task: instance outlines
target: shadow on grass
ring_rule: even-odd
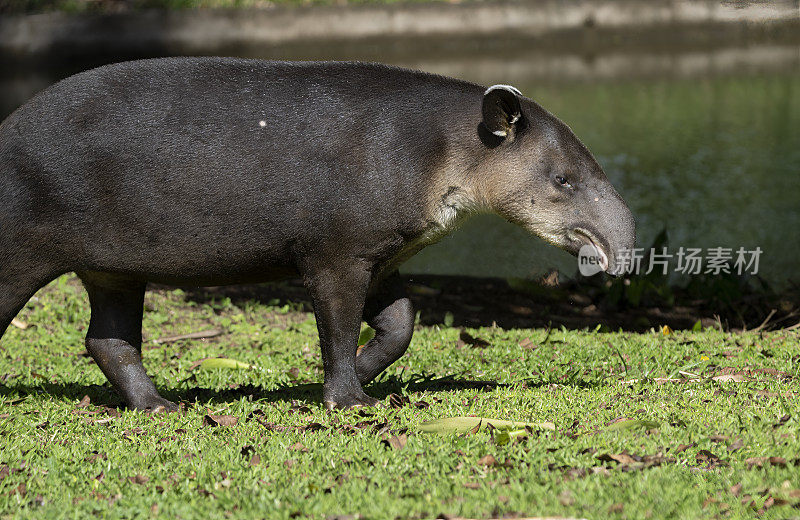
[[[297,401],[318,404],[322,404],[322,383],[296,383],[283,385],[271,390],[258,386],[246,384],[227,389],[215,389],[195,387],[162,389],[159,391],[163,397],[174,402],[186,404],[232,402],[247,398],[255,401],[272,403]],[[368,394],[382,400],[393,394],[407,395],[419,392],[450,392],[472,390],[488,392],[511,385],[488,380],[477,380],[463,379],[453,376],[436,377],[425,374],[416,374],[405,380],[392,376],[365,386],[365,390]],[[77,402],[88,395],[92,404],[117,408],[124,408],[125,404],[116,392],[108,385],[86,385],[63,383],[43,382],[37,385],[17,384],[0,384],[0,396],[7,400],[23,399],[29,396],[45,396],[67,402]],[[525,388],[537,388],[551,385],[553,381],[541,380],[519,382]],[[573,380],[565,384],[582,388],[592,388],[601,383],[596,381]]]
[[[734,331],[759,327],[767,330],[791,326],[800,314],[800,291],[796,286],[777,295],[758,281],[732,275],[693,277],[686,286],[673,286],[665,277],[643,276],[614,280],[599,277],[562,281],[543,281],[434,275],[401,275],[422,325],[441,325],[460,327],[485,327],[495,325],[505,329],[524,328],[563,327],[574,330],[591,329],[601,326],[606,330],[642,332],[665,324],[676,330],[711,327]],[[305,289],[299,279],[263,284],[184,289],[186,301],[205,303],[227,298],[237,306],[249,301],[274,306],[288,306],[296,310],[311,311],[312,307]],[[168,287],[153,286],[163,290]]]

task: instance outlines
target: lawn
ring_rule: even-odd
[[[148,415],[125,410],[82,346],[88,320],[87,299],[74,277],[62,277],[40,291],[19,316],[29,328],[11,327],[0,342],[0,518],[362,518],[366,519],[537,516],[588,518],[800,518],[800,457],[798,381],[800,374],[800,330],[731,334],[710,328],[695,333],[655,329],[642,333],[557,329],[460,329],[443,326],[419,326],[407,355],[366,390],[384,401],[384,409],[326,413],[320,402],[322,374],[313,315],[279,301],[204,301],[180,290],[149,292],[146,300],[144,365],[166,397],[185,404],[181,413]],[[546,424],[510,432],[485,425],[465,433],[423,433],[422,422],[455,416],[475,416]],[[217,357],[233,358],[249,368],[210,368],[199,361]],[[210,331],[204,339],[175,339],[176,335]]]

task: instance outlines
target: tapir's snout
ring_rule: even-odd
[[[573,252],[577,253],[584,245],[592,245],[597,252],[602,270],[613,276],[620,276],[626,272],[631,251],[635,243],[635,221],[629,208],[612,187],[610,195],[604,200],[597,197],[591,211],[585,212],[583,216],[589,218],[575,224],[570,229],[566,235],[573,244]]]

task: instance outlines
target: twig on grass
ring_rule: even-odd
[[[210,329],[212,330],[200,331],[186,334],[170,336],[152,340],[156,344],[161,344],[173,342],[186,339],[199,339],[212,338],[223,334],[223,330],[219,329]]]

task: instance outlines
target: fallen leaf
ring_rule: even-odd
[[[256,453],[254,453],[249,462],[249,466],[253,467],[259,465],[261,461],[261,457]]]
[[[740,482],[728,488],[729,493],[736,497],[740,495],[742,488],[742,483]]]
[[[494,456],[490,455],[486,455],[478,460],[478,464],[485,466],[495,466],[497,465],[497,461]]]
[[[787,463],[786,459],[782,457],[769,457],[769,463],[774,466],[785,467]]]
[[[748,469],[752,469],[754,467],[762,467],[769,457],[751,457],[745,459],[746,464],[748,465]]]
[[[200,361],[196,366],[203,370],[218,369],[249,369],[254,368],[250,365],[233,359],[225,358],[208,358]]]
[[[453,433],[464,433],[468,432],[480,424],[489,425],[497,429],[521,429],[529,427],[535,430],[542,430],[540,429],[555,431],[555,425],[551,422],[532,423],[526,422],[518,422],[480,417],[460,417],[451,417],[422,422],[419,426],[420,430],[427,433],[440,433],[444,434]]]
[[[707,450],[700,450],[696,455],[696,462],[699,464],[706,464],[708,468],[712,468],[716,466],[726,464],[720,458],[711,452]]]
[[[395,450],[402,450],[405,446],[407,442],[407,434],[401,434],[399,435],[395,435],[387,438],[384,442],[389,446]]]
[[[681,444],[676,447],[673,453],[677,454],[682,452],[692,447],[696,446],[696,443],[692,443],[690,444]]]
[[[142,485],[146,484],[149,480],[150,479],[146,476],[139,474],[136,475],[132,477],[128,477],[128,480],[132,483]]]
[[[22,330],[26,330],[30,325],[27,323],[18,319],[19,318],[13,318],[11,322],[11,325]]]
[[[601,461],[608,462],[614,461],[621,464],[628,465],[637,463],[638,461],[629,454],[624,452],[617,454],[602,454],[596,458]]]
[[[391,393],[388,397],[389,404],[391,408],[399,409],[406,405],[410,402],[408,398],[404,396],[395,393]]]
[[[711,378],[715,381],[722,382],[746,382],[751,380],[747,377],[741,374],[726,374],[717,376]]]
[[[464,487],[470,489],[478,489],[481,487],[480,483],[474,482],[464,483]]]
[[[19,494],[21,497],[25,497],[27,493],[27,487],[25,483],[21,483],[16,487],[11,490],[8,494],[10,495]]]
[[[294,381],[298,379],[300,374],[300,369],[296,367],[293,367],[287,371],[287,375],[289,376],[290,380]]]
[[[203,423],[204,425],[213,427],[220,426],[233,426],[237,424],[239,419],[234,416],[226,415],[213,415],[209,414],[204,416]]]
[[[300,431],[308,431],[312,432],[325,430],[329,429],[325,425],[315,422],[311,422],[306,425],[297,428]]]
[[[296,451],[304,452],[308,452],[308,449],[300,442],[298,442],[294,444],[290,446],[289,445],[289,450]]]
[[[89,396],[88,395],[84,395],[84,396],[81,400],[76,406],[78,407],[76,408],[84,408],[88,406],[89,406],[90,402],[91,401]]]

